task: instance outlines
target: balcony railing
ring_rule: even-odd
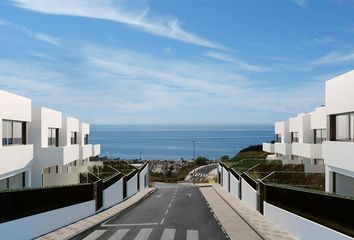
[[[283,143],[275,143],[274,146],[274,152],[279,154],[286,155],[291,155],[292,153],[291,144]]]
[[[41,148],[41,157],[45,159],[46,159],[46,166],[65,165],[79,159],[79,145],[70,145],[68,146]]]
[[[274,144],[270,143],[263,143],[263,151],[271,153],[274,153]]]
[[[298,156],[314,159],[315,158],[319,159],[322,158],[322,144],[317,144],[299,143],[293,143],[292,146],[292,154]]]
[[[92,156],[98,156],[100,153],[100,144],[94,144],[96,145],[92,145]]]
[[[92,154],[93,152],[93,148],[91,144],[87,144],[87,145],[80,146],[80,158],[81,160],[86,159],[92,156],[96,156]]]

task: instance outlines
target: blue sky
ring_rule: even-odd
[[[211,124],[271,124],[275,121],[293,116],[297,113],[310,111],[324,103],[324,81],[352,69],[354,61],[354,1],[240,1],[114,0],[4,0],[0,4],[0,88],[31,98],[35,105],[47,106],[92,123]]]

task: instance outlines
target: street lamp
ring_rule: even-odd
[[[195,165],[195,140],[192,140],[193,146],[193,161]],[[193,186],[195,183],[195,169],[194,167],[193,174]]]
[[[140,152],[139,162],[140,161],[141,161],[142,152]]]

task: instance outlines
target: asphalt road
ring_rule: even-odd
[[[169,184],[159,184],[157,191],[139,204],[124,212],[115,216],[101,225],[94,227],[72,239],[80,239],[91,240],[95,239],[124,240],[132,239],[137,240],[145,240],[149,239],[154,240],[199,240],[209,240],[228,239],[226,235],[210,210],[204,198],[197,187],[185,185]]]

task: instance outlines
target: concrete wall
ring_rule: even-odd
[[[281,121],[279,122],[275,122],[275,134],[280,134],[282,137],[282,143],[289,143],[291,142],[291,138],[289,130],[289,121]]]
[[[292,132],[298,132],[299,134],[299,143],[312,143],[313,141],[313,132],[311,129],[311,114],[309,113],[301,113],[296,116],[298,117],[290,118],[289,121],[289,131]]]
[[[136,173],[135,176],[130,179],[127,183],[127,197],[129,197],[133,195],[137,192],[137,174],[139,173]]]
[[[223,173],[222,182],[223,180],[223,184],[222,184],[224,189],[227,191],[228,191],[229,187],[228,177],[229,173],[224,167],[222,173]]]
[[[314,110],[316,111],[311,112],[311,129],[326,129],[327,127],[326,109],[325,107],[319,107]]]
[[[6,239],[15,239],[19,240],[24,239],[30,239],[38,237],[46,233],[62,227],[89,216],[95,214],[95,200],[90,201],[74,205],[39,214],[31,216],[0,224],[1,238]]]
[[[79,142],[79,137],[80,139],[79,132],[79,128],[80,130],[79,124],[79,120],[74,118],[68,117],[63,117],[62,122],[63,120],[63,129],[61,132],[60,137],[61,135],[60,141],[60,145],[63,146],[72,145],[70,144],[71,132],[77,132],[78,136],[78,144]]]
[[[80,182],[80,180],[79,173],[62,173],[54,174],[56,173],[53,173],[49,174],[43,174],[43,186],[51,186],[68,185],[79,184]]]
[[[264,201],[264,216],[276,223],[292,234],[297,238],[302,240],[325,239],[348,240],[352,238],[343,234],[309,220],[287,211],[272,205]]]
[[[354,111],[354,97],[353,93],[354,85],[354,70],[346,73],[332,79],[328,81],[326,81],[325,86],[326,112],[328,115],[341,113],[352,112]]]
[[[258,196],[257,191],[250,186],[245,180],[243,180],[241,181],[242,189],[242,201],[246,203],[251,209],[256,210],[258,209]]]
[[[147,177],[148,171],[148,163],[145,168],[140,172],[139,181],[139,189],[141,190],[147,187],[148,187],[148,175]],[[145,180],[145,175],[146,177],[146,186],[144,185],[145,181],[144,178]]]
[[[103,191],[103,206],[104,208],[108,208],[122,201],[123,201],[123,179],[121,179]]]
[[[354,175],[354,142],[331,141],[330,141],[326,141],[322,143],[322,153],[324,160],[325,164],[330,166],[333,167],[339,168],[347,171],[351,171]]]
[[[240,192],[239,186],[239,182],[231,173],[230,176],[230,192],[234,197],[239,198],[239,190]]]

